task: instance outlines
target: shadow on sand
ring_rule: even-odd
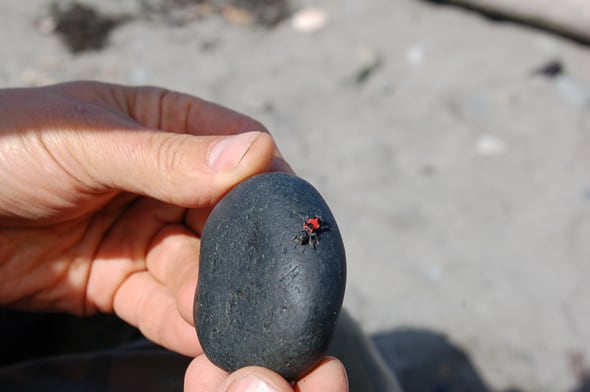
[[[376,334],[372,338],[378,350],[389,367],[395,372],[405,392],[493,392],[471,361],[468,354],[448,340],[444,335],[431,330],[407,328],[408,329],[397,329],[390,332]],[[585,377],[580,380],[580,385],[570,392],[590,392],[590,376],[586,373]],[[520,389],[512,388],[503,392],[525,392]]]

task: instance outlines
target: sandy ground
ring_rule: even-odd
[[[195,94],[243,111],[262,121],[273,133],[284,154],[301,176],[315,184],[330,204],[344,234],[349,262],[349,280],[345,305],[369,333],[388,338],[415,332],[414,339],[443,336],[448,344],[465,354],[485,390],[568,391],[579,385],[584,359],[590,358],[590,100],[590,49],[542,31],[507,23],[498,23],[465,10],[413,0],[327,1],[294,1],[295,6],[320,6],[330,18],[326,27],[310,35],[296,31],[287,20],[273,29],[233,24],[216,15],[176,27],[162,19],[137,18],[115,29],[105,50],[74,55],[47,29],[48,0],[0,1],[0,86],[31,86],[81,78],[133,84],[154,84]],[[553,59],[560,59],[567,73],[552,79],[530,73]],[[137,0],[100,2],[101,9],[139,14]],[[415,361],[428,361],[426,351]],[[420,341],[409,349],[421,350]]]

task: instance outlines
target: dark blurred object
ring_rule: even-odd
[[[254,24],[268,28],[274,27],[292,15],[292,7],[289,0],[158,0],[142,0],[143,11],[148,19],[161,19],[171,24],[180,26],[211,15],[222,15],[225,20],[233,24],[244,25]]]
[[[546,77],[551,79],[561,75],[564,73],[564,68],[562,64],[559,60],[552,60],[547,63],[533,70],[532,73],[534,75],[538,75]]]
[[[66,314],[40,313],[32,313],[0,308],[0,367],[10,365],[22,361],[50,356],[65,355],[91,351],[109,349],[142,337],[140,332],[114,315],[99,314],[89,317],[78,317]]]
[[[328,349],[328,355],[339,358],[343,363],[347,371],[350,392],[404,392],[394,374],[380,355],[373,342],[364,333],[358,324],[344,308],[339,317],[333,339]],[[406,390],[405,392],[414,392],[411,390]]]
[[[491,392],[492,390],[485,382],[465,352],[451,343],[444,335],[437,332],[423,329],[413,329],[407,328],[374,335],[373,340],[379,352],[392,372],[396,374],[403,389],[407,392]],[[578,384],[571,392],[590,392],[590,372],[587,367],[582,354],[575,352],[570,355],[569,365]],[[503,392],[524,392],[518,388],[512,387]]]
[[[11,367],[0,369],[0,388],[2,392],[44,391],[77,392],[134,391],[150,392],[173,391],[182,391],[185,371],[191,359],[155,346],[149,347],[147,342],[145,347],[129,348],[77,354],[66,356],[42,358],[38,360],[21,363]]]
[[[185,370],[191,359],[164,349],[142,337],[138,330],[128,325],[113,315],[100,315],[84,318],[63,314],[29,313],[0,308],[0,392],[40,391],[84,392],[125,391],[182,391]],[[351,392],[402,392],[395,378],[378,354],[373,344],[363,333],[356,322],[343,310],[340,316],[328,354],[340,357],[347,369]]]
[[[234,7],[250,14],[256,23],[265,27],[273,27],[275,26],[291,15],[292,9],[289,0],[224,0],[226,1],[213,0],[214,2],[223,3],[223,7]]]
[[[578,382],[578,386],[570,392],[590,392],[590,371],[587,366],[585,357],[583,353],[579,351],[575,351],[568,354],[568,364],[571,371],[573,375]]]
[[[66,314],[32,313],[0,308],[0,392],[34,391],[91,392],[135,390],[148,391],[161,391],[182,390],[185,370],[191,359],[164,349],[145,339],[137,329],[127,324],[114,315],[100,314],[88,317],[79,317]]]
[[[588,16],[584,11],[586,6],[585,1],[563,1],[559,2],[525,1],[470,0],[422,0],[422,1],[440,6],[454,7],[478,14],[491,21],[503,23],[513,23],[533,29],[546,31],[585,46],[590,45],[590,28],[588,24]],[[555,12],[559,7],[561,12]],[[556,8],[551,7],[552,2]]]
[[[408,392],[455,392],[459,391],[480,392],[489,392],[489,389],[466,354],[447,340],[445,336],[435,332],[421,329],[403,329],[375,335],[373,340],[385,361],[397,376],[403,389]]]
[[[366,62],[362,66],[356,73],[354,78],[355,84],[360,85],[366,83],[373,74],[380,69],[384,62],[384,60],[382,56],[376,53],[372,58],[368,58]]]
[[[585,380],[576,388],[571,392],[590,392],[590,378]]]
[[[54,31],[62,40],[72,53],[77,53],[92,50],[99,50],[105,47],[108,41],[108,37],[113,29],[122,23],[128,20],[130,16],[120,15],[106,15],[99,12],[92,7],[74,2],[64,9],[54,2],[51,6],[51,16],[54,21]]]

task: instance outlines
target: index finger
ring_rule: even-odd
[[[125,88],[130,116],[143,126],[159,129],[170,132],[187,133],[197,135],[227,135],[251,131],[269,132],[262,124],[250,117],[220,105],[186,94],[153,87],[143,87],[139,88]]]
[[[122,112],[138,125],[145,128],[161,130],[168,132],[181,133],[196,135],[229,135],[252,131],[270,132],[259,122],[250,117],[223,106],[194,96],[157,87],[134,87],[96,82],[68,82],[50,87],[67,94],[71,97],[91,103],[107,105],[118,112]],[[294,172],[284,159],[276,146],[270,170],[275,171]]]
[[[65,93],[72,98],[96,104],[107,105],[119,112],[123,113],[131,118],[142,127],[178,133],[186,133],[196,135],[226,135],[250,131],[261,131],[268,132],[264,126],[250,117],[222,106],[191,95],[151,86],[136,87],[88,81],[78,81],[59,84],[49,87]]]
[[[126,96],[129,115],[140,124],[147,127],[155,128],[170,132],[185,133],[196,135],[229,135],[252,131],[270,132],[261,123],[250,117],[223,106],[190,95],[154,87],[143,87],[139,88],[127,88]],[[275,144],[275,151],[270,170],[294,173]]]

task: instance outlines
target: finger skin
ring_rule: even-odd
[[[185,373],[184,388],[184,392],[215,392],[227,377],[228,373],[217,367],[208,360],[204,354],[200,354],[194,358],[189,365]]]
[[[347,392],[349,388],[345,369],[340,361],[331,357],[324,358],[320,364],[303,378],[292,385],[278,374],[266,368],[253,366],[243,368],[229,374],[216,367],[203,355],[200,355],[191,362],[185,374],[185,392],[224,392],[228,391],[237,392],[248,386],[252,387],[253,381],[258,380],[264,384],[266,389],[260,387],[259,391],[294,392]]]
[[[345,367],[338,359],[331,357],[327,357],[311,372],[309,373],[296,383],[295,388],[296,391],[305,392],[318,392],[322,391],[327,392],[344,392],[348,391],[348,380]]]

